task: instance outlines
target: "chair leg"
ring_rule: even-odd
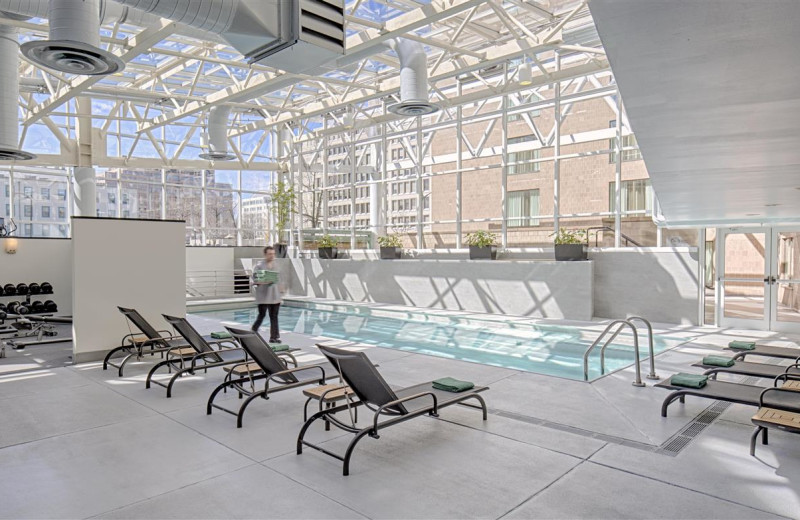
[[[750,455],[755,457],[755,451],[757,439],[759,434],[763,430],[765,430],[765,428],[761,426],[757,426],[755,430],[751,436],[750,443]]]
[[[251,402],[257,398],[262,397],[266,397],[266,389],[261,391],[253,394],[246,399],[242,404],[237,415],[237,428],[242,428],[244,412]]]
[[[343,476],[348,476],[349,474],[350,460],[357,443],[363,438],[370,433],[370,428],[365,428],[357,433],[354,439],[349,444],[343,459]]]
[[[764,445],[768,445],[768,429],[767,427],[763,427],[762,440],[762,444]]]

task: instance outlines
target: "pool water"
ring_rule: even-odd
[[[350,341],[384,347],[583,381],[583,354],[600,332],[575,327],[526,322],[524,319],[511,321],[502,316],[496,321],[483,321],[472,318],[433,316],[422,312],[377,310],[355,304],[323,304],[287,302],[282,305],[280,313],[280,330]],[[605,356],[606,374],[632,364],[634,356],[631,337],[621,334],[613,345],[607,347]],[[255,307],[235,310],[203,311],[195,314],[233,324],[251,324],[255,318]],[[598,347],[589,358],[589,379],[593,380],[601,376]],[[657,353],[677,345],[679,340],[656,335],[653,347]],[[640,358],[647,358],[647,338],[640,333]],[[642,363],[642,371],[646,374],[646,363]],[[262,328],[270,326],[267,321]]]

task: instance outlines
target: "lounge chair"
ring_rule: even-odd
[[[475,387],[468,391],[457,393],[438,390],[429,382],[397,390],[393,390],[381,376],[364,353],[348,351],[323,345],[317,345],[320,350],[336,368],[345,382],[360,400],[354,403],[347,400],[345,404],[322,410],[311,416],[302,427],[297,440],[297,453],[301,454],[304,445],[343,461],[343,475],[348,476],[351,457],[358,442],[367,435],[375,439],[380,437],[380,432],[391,426],[425,415],[437,417],[440,409],[472,399],[477,400],[480,406],[464,405],[482,409],[483,419],[487,420],[487,410],[485,402],[479,393],[488,389],[487,387]],[[349,444],[344,455],[338,454],[304,440],[304,436],[311,425],[319,418],[345,431],[356,435]],[[374,417],[369,426],[364,428],[357,427],[354,420],[352,424],[347,424],[339,420],[335,414],[342,412],[348,413],[352,408],[362,405],[374,411]]]
[[[670,384],[670,380],[668,379],[655,385],[657,387],[673,390],[662,403],[661,412],[661,417],[667,417],[667,409],[670,404],[677,400],[684,404],[686,395],[753,406],[760,406],[762,402],[761,397],[765,387],[712,380],[708,380],[705,386],[701,388],[689,388]],[[800,412],[800,391],[788,391],[768,396],[765,402],[768,407],[790,411]],[[777,387],[779,379],[784,381],[795,378],[786,373],[776,378],[774,383]]]
[[[701,362],[695,363],[692,366],[705,369],[704,375],[712,376],[715,380],[719,373],[728,374],[736,374],[771,379],[785,373],[792,374],[800,374],[800,363],[795,363],[788,366],[749,362],[740,360],[730,367],[725,367],[713,365],[706,365]]]
[[[226,367],[243,364],[248,362],[244,351],[237,347],[233,339],[217,340],[219,348],[215,348],[199,334],[185,318],[163,315],[164,319],[177,330],[188,345],[187,347],[176,347],[165,352],[165,360],[154,365],[148,373],[146,380],[146,388],[150,388],[152,383],[166,388],[168,398],[172,396],[173,388],[176,381],[185,374],[194,374],[199,368],[205,372],[210,368]],[[163,367],[167,367],[170,372],[176,369],[166,384],[152,378]],[[223,344],[231,345],[222,347]]]
[[[799,380],[789,381],[782,387],[778,388],[768,388],[763,391],[760,397],[759,404],[759,409],[755,416],[751,419],[756,428],[751,436],[750,449],[750,455],[755,457],[755,451],[758,435],[762,433],[762,444],[768,444],[768,428],[774,428],[793,433],[800,433],[800,413],[770,406],[765,398],[768,395],[772,396],[776,392],[792,392],[797,393],[800,389],[800,381]]]
[[[244,375],[236,379],[230,378],[215,388],[209,397],[207,404],[207,415],[215,408],[237,416],[237,428],[241,428],[245,411],[250,404],[257,398],[267,399],[270,394],[285,390],[310,385],[323,385],[328,378],[336,377],[336,371],[327,363],[298,366],[295,359],[293,368],[289,368],[287,362],[274,352],[259,334],[252,331],[226,327],[232,336],[244,350],[252,361],[236,372]],[[214,403],[216,395],[230,388],[238,391],[239,397],[248,396],[236,410]],[[264,390],[255,391],[255,382],[264,380]]]
[[[168,330],[156,330],[136,309],[118,307],[119,311],[126,317],[130,333],[123,337],[119,346],[108,352],[103,361],[103,370],[107,370],[109,365],[118,369],[118,376],[122,377],[125,364],[134,357],[139,360],[146,354],[154,355],[159,353],[163,359],[163,354],[176,348],[189,347],[188,341]],[[211,345],[229,342],[229,340],[214,339],[209,336],[203,336],[204,340]],[[123,351],[126,355],[117,362],[111,362],[112,357]],[[130,323],[141,332],[135,334],[130,328]]]
[[[770,357],[784,359],[791,359],[800,362],[800,349],[793,347],[781,347],[762,345],[758,345],[752,350],[743,350],[726,347],[726,349],[736,353],[733,357],[734,360],[745,360],[746,357],[751,355],[754,356]]]

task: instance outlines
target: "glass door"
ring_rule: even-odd
[[[770,287],[771,291],[771,330],[790,332],[800,332],[800,231],[780,228],[772,228],[772,243],[773,259],[771,263]]]
[[[770,274],[770,262],[772,235],[769,229],[760,228],[756,229],[732,228],[719,231],[717,235],[717,280],[718,324],[723,327],[732,327],[768,330],[770,326],[771,311],[770,300],[771,293]]]

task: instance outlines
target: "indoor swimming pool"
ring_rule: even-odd
[[[443,316],[409,310],[393,310],[377,309],[356,304],[318,304],[307,302],[285,302],[280,311],[280,326],[282,330],[313,336],[321,336],[377,346],[578,380],[583,380],[583,354],[600,332],[569,326],[534,323],[529,320],[498,316],[498,320],[487,321],[463,316]],[[607,348],[605,358],[606,374],[632,364],[634,356],[630,334],[621,334],[614,343]],[[255,317],[255,307],[231,310],[204,311],[192,313],[203,317],[217,319],[226,324],[251,324]],[[654,351],[658,353],[677,345],[683,340],[656,335],[654,339]],[[601,377],[599,349],[595,349],[589,359],[589,380]],[[640,357],[645,360],[647,354],[647,337],[640,333]],[[269,325],[267,320],[262,326],[262,330]]]

